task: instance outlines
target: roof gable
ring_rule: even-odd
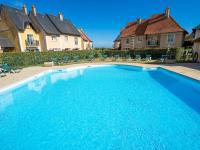
[[[172,17],[168,17],[164,15],[166,14],[161,14],[155,18],[150,18],[145,32],[144,34],[157,34],[173,32],[187,32],[182,28],[181,28]]]
[[[49,34],[53,34],[57,35],[60,34],[60,33],[49,19],[47,15],[45,15],[37,13],[37,14],[35,17],[32,11],[29,15],[29,16],[32,21],[39,29],[40,30],[44,30],[45,33]]]
[[[123,37],[139,35],[152,34],[159,34],[163,33],[178,32],[186,32],[187,34],[187,31],[182,28],[172,17],[167,17],[166,14],[162,13],[163,14],[156,14],[150,17],[149,19],[143,20],[142,21],[139,25],[137,22],[138,21],[128,23],[126,27],[121,32],[121,36],[123,39]]]
[[[80,32],[81,36],[81,38],[85,41],[92,42],[89,38],[83,31],[82,29],[77,30]]]
[[[68,34],[73,35],[80,36],[80,34],[76,28],[70,21],[66,20],[61,21],[59,18],[59,17],[47,14],[47,15],[51,21],[55,26],[57,29],[57,30],[63,34]]]
[[[115,42],[120,41],[121,37],[121,35],[120,33],[114,41]]]
[[[28,16],[28,15],[25,14],[22,10],[11,7],[10,6],[2,5],[2,8],[6,13],[9,17],[12,22],[16,27],[18,30],[23,31],[25,30],[27,25],[31,24],[31,22]]]

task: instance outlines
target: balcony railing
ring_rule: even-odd
[[[25,43],[26,41],[26,46],[29,47],[38,47],[39,45],[39,40],[37,40],[27,41],[26,39]]]
[[[151,47],[155,47],[160,45],[160,41],[156,40],[154,41],[147,41],[147,45]]]

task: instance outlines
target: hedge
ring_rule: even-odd
[[[64,60],[66,57],[70,60],[72,60],[76,57],[75,56],[79,58],[77,59],[83,60],[87,59],[91,57],[91,55],[96,58],[101,57],[104,55],[106,55],[109,57],[115,57],[113,56],[118,55],[121,57],[125,57],[131,53],[128,51],[117,51],[111,50],[113,51],[107,50],[98,50],[93,51],[89,50],[85,50],[83,51],[64,51],[60,52],[56,51],[42,52],[13,52],[11,53],[7,52],[0,54],[0,64],[8,64],[13,67],[24,66],[22,67],[30,66],[39,65],[44,63],[45,62],[51,61],[56,59],[60,61]]]
[[[89,58],[92,56],[91,55],[96,58],[102,57],[102,56],[106,55],[109,57],[113,57],[117,55],[124,58],[128,56],[128,55],[132,57],[133,59],[138,53],[143,58],[147,57],[145,56],[151,54],[153,59],[157,59],[161,57],[161,55],[167,54],[167,50],[165,49],[160,50],[156,49],[157,50],[136,50],[132,51],[124,50],[93,50],[73,51],[64,51],[60,52],[56,51],[42,52],[17,52],[19,53],[13,52],[7,52],[0,54],[0,64],[4,63],[9,64],[9,65],[14,67],[21,66],[25,67],[27,66],[31,66],[43,64],[45,62],[51,61],[56,59],[60,61],[64,60],[66,57],[70,60],[74,60],[74,57],[78,57],[80,60],[84,60]],[[170,51],[175,57],[176,50],[177,49],[174,49]]]

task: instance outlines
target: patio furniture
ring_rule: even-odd
[[[63,59],[63,61],[64,63],[68,63],[70,60],[68,56],[65,56]]]
[[[88,61],[94,61],[95,59],[94,55],[92,54],[88,56]]]
[[[114,58],[115,62],[116,61],[120,59],[120,56],[119,55],[115,55]]]
[[[152,58],[151,55],[146,55],[146,59],[145,57],[146,61],[151,61]]]
[[[73,61],[76,62],[80,61],[80,57],[78,56],[73,56]]]
[[[4,70],[0,68],[0,77],[5,77],[6,75],[4,72]]]
[[[160,59],[161,62],[165,62],[168,58],[168,55],[162,55]]]
[[[4,73],[17,73],[21,72],[21,69],[16,68],[12,68],[7,64],[2,64],[0,67],[1,68],[3,69]]]
[[[108,56],[105,54],[102,56],[104,60],[107,59]]]
[[[55,64],[59,64],[59,59],[57,58],[52,58],[51,61]]]
[[[135,61],[140,61],[141,59],[141,55],[137,54],[135,58],[137,60]]]
[[[127,55],[126,57],[126,61],[128,61],[128,62],[132,61],[132,59],[130,55]]]

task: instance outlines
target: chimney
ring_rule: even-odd
[[[170,15],[170,8],[166,8],[165,13],[165,14],[169,19]]]
[[[63,17],[62,13],[60,12],[59,11],[58,16],[61,22],[62,21],[63,21],[64,18]]]
[[[142,19],[140,18],[137,19],[137,24],[141,24],[142,23]]]
[[[28,15],[27,8],[25,4],[24,4],[22,8],[22,9],[24,13],[24,14]]]
[[[32,11],[35,17],[37,14],[36,9],[34,5],[32,5]]]

